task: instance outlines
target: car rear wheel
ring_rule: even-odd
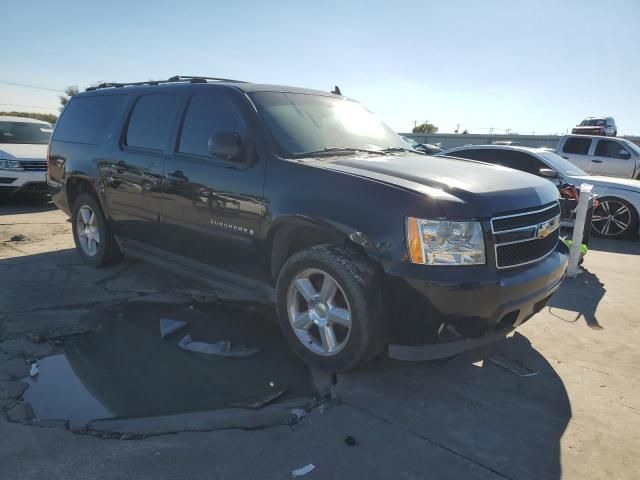
[[[373,268],[362,255],[347,248],[334,246],[316,246],[294,254],[283,266],[277,282],[277,298],[278,318],[283,334],[298,355],[310,365],[333,372],[341,372],[351,370],[379,354],[385,345],[384,322],[377,276]]]
[[[591,227],[594,235],[605,238],[617,239],[626,237],[637,231],[638,221],[638,214],[634,207],[627,202],[621,199],[612,197],[604,197],[598,200],[598,205],[593,211]]]
[[[74,241],[78,252],[85,263],[94,266],[104,266],[116,263],[123,257],[120,251],[100,205],[96,198],[89,194],[82,194],[75,200],[72,216],[72,228]]]

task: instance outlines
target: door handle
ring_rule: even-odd
[[[594,163],[602,163],[602,160],[599,160],[595,159],[591,161]]]
[[[569,160],[570,160],[570,158],[566,156],[562,156],[562,158]]]

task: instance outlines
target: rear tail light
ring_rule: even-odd
[[[50,151],[51,149],[51,143],[50,141],[47,147],[47,153],[46,157],[47,161],[47,177],[51,176],[50,175],[51,159]]]

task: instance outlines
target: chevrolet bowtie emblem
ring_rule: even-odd
[[[539,239],[543,239],[550,235],[555,229],[555,225],[556,221],[555,219],[538,224],[536,230],[535,238]]]

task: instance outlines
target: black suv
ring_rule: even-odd
[[[201,77],[174,77],[167,81],[101,85],[71,98],[56,125],[48,153],[48,180],[55,204],[71,216],[75,243],[82,260],[97,267],[115,262],[125,253],[210,284],[223,297],[276,304],[283,333],[297,353],[311,364],[333,371],[350,370],[388,348],[389,356],[402,359],[425,359],[447,356],[467,348],[501,338],[541,309],[564,278],[568,251],[558,240],[559,210],[557,188],[548,180],[483,163],[421,155],[361,105],[336,93]]]

